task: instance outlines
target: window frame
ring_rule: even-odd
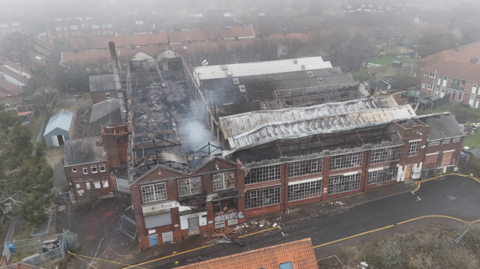
[[[245,192],[245,209],[250,209],[280,204],[281,200],[281,186],[274,186],[276,187],[262,189],[252,190]],[[251,201],[255,199],[255,203]]]
[[[434,140],[428,141],[428,145],[429,147],[431,146],[435,146],[440,145],[440,141],[442,140],[439,139]]]
[[[105,164],[99,164],[99,171],[102,172],[106,172],[106,168]]]
[[[336,194],[360,190],[361,180],[361,173],[356,172],[352,174],[343,175],[339,175],[333,176],[329,178],[328,189],[328,194]]]
[[[452,143],[455,143],[460,142],[461,138],[461,136],[458,136],[453,138]]]
[[[192,177],[190,178],[186,178],[180,179],[177,181],[179,197],[189,196],[194,195],[201,194],[203,191],[202,187],[201,177]],[[196,182],[192,182],[193,180],[198,181]],[[183,191],[188,189],[188,192]],[[196,186],[194,186],[198,184],[200,185]]]
[[[77,171],[76,167],[72,167],[71,169],[72,173],[77,173]]]
[[[281,165],[279,164],[273,164],[275,165],[271,165],[256,167],[248,169],[248,171],[245,175],[244,179],[245,185],[258,183],[276,180],[280,180],[281,178]],[[256,175],[255,179],[252,178],[254,174]]]
[[[235,187],[235,173],[236,172],[232,171],[230,172],[218,173],[212,174],[212,180],[213,190],[214,192],[219,191],[236,188]],[[216,176],[220,176],[222,178],[215,178]],[[221,188],[217,188],[220,186],[219,182],[221,182]],[[234,182],[229,182],[232,181]]]
[[[323,179],[322,177],[315,179],[306,181],[302,180],[298,182],[288,182],[288,193],[287,198],[288,202],[290,202],[320,197],[322,194],[323,185],[322,187]]]
[[[82,167],[83,174],[88,175],[88,168],[85,166]]]
[[[97,174],[98,173],[98,169],[96,165],[91,165],[91,173],[93,174]]]
[[[111,99],[111,95],[108,91],[106,94],[105,92],[106,98],[107,99]]]
[[[420,144],[421,140],[415,140],[413,141],[409,141],[409,146],[407,154],[408,157],[411,157],[418,156],[419,151],[420,147]],[[416,150],[415,151],[415,152],[412,151]]]
[[[140,192],[143,204],[150,203],[165,200],[167,199],[167,193],[166,184],[165,182],[162,182],[158,183],[140,186]],[[150,196],[154,196],[151,199]],[[147,200],[146,198],[147,195]]]

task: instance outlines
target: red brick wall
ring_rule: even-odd
[[[97,163],[91,163],[87,164],[64,167],[65,172],[67,177],[67,181],[69,182],[70,190],[74,196],[73,199],[76,199],[77,191],[80,190],[88,191],[86,186],[86,182],[89,182],[91,186],[91,190],[95,190],[93,182],[96,181],[100,181],[102,186],[101,191],[102,194],[108,194],[110,191],[115,189],[115,179],[112,180],[109,174],[110,167],[108,162],[99,162]],[[103,187],[102,180],[108,180],[109,184],[109,187],[104,189]],[[92,165],[96,165],[98,173],[93,174],[91,168]],[[99,164],[105,164],[105,172],[100,172]],[[84,174],[82,168],[87,167],[88,174]],[[80,184],[80,189],[76,189],[76,184]],[[76,168],[76,173],[72,172],[73,168]]]

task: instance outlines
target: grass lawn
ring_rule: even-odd
[[[448,112],[453,104],[454,103],[448,102],[428,112],[431,113],[437,113]]]
[[[478,131],[471,135],[468,135],[466,136],[464,141],[463,146],[467,146],[471,148],[475,148],[480,146],[480,131]]]
[[[478,109],[469,107],[457,106],[456,108],[463,111],[474,114],[479,115],[480,115],[480,110]]]
[[[367,60],[368,63],[372,63],[376,64],[392,66],[393,61],[400,61],[404,59],[389,58],[387,57],[382,57],[380,58],[372,58]]]

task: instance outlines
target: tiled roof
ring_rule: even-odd
[[[428,66],[422,69],[422,71],[431,72],[436,72],[439,74],[464,80],[472,82],[476,82],[480,83],[480,65],[452,60],[451,60]]]
[[[139,46],[149,45],[164,44],[168,44],[168,40],[167,35],[166,33],[157,33],[155,34],[143,34],[135,35],[132,37],[132,41],[134,45]]]
[[[215,29],[194,30],[182,31],[181,32],[173,31],[168,33],[169,38],[171,43],[184,43],[190,41],[204,41],[214,39],[233,39],[237,36],[239,39],[250,38],[254,38],[255,34],[252,26],[245,26],[243,27],[235,27]]]
[[[28,79],[25,77],[19,74],[4,66],[0,66],[0,73],[10,77],[19,82],[24,83],[22,84],[26,84],[28,83]]]
[[[11,95],[13,96],[21,94],[22,88],[15,85],[11,83],[5,79],[4,78],[0,78],[0,97]]]
[[[278,269],[280,264],[284,263],[291,262],[294,269],[318,269],[316,258],[310,238],[300,240],[274,246],[264,248],[224,257],[179,267],[179,269],[217,269],[221,268],[236,269],[257,269],[261,268],[270,269]]]
[[[165,33],[146,34],[132,35],[127,31],[123,31],[120,35],[116,36],[98,36],[85,38],[83,37],[71,37],[71,48],[77,48],[81,50],[92,49],[101,49],[108,48],[108,42],[114,42],[117,48],[122,47],[129,47],[132,45],[137,46],[141,46],[163,44],[168,44],[167,34]]]
[[[70,68],[74,66],[83,66],[87,67],[90,66],[97,67],[111,62],[110,54],[109,50],[90,50],[88,51],[81,51],[77,54],[73,52],[62,52],[62,59],[60,65],[65,67]],[[122,62],[129,58],[138,52],[141,51],[153,57],[157,57],[162,51],[158,46],[140,46],[133,49],[130,47],[116,48],[118,60]]]
[[[462,62],[470,62],[471,58],[474,57],[480,58],[480,42],[475,42],[470,44],[459,47],[458,52],[453,49],[446,50],[426,57],[419,59],[419,62],[423,63],[434,64],[450,60],[454,60]]]
[[[31,76],[32,76],[32,73],[28,70],[19,65],[18,65],[11,61],[7,59],[0,59],[0,65],[4,65],[9,67],[14,70],[18,73],[19,71],[20,73],[22,72],[27,74]]]

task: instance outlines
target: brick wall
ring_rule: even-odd
[[[112,179],[109,174],[110,168],[109,164],[106,160],[101,162],[92,163],[80,165],[76,165],[64,167],[68,182],[69,182],[70,190],[74,195],[74,199],[78,199],[77,195],[79,190],[88,191],[87,184],[89,183],[91,191],[96,190],[94,182],[99,181],[101,185],[101,188],[97,190],[100,190],[102,195],[107,195],[110,191],[115,189],[115,179]],[[102,163],[105,167],[105,172],[100,172],[100,166]],[[92,166],[95,166],[98,172],[93,174],[92,170]],[[108,187],[104,187],[103,182],[106,179],[108,183]],[[86,175],[83,171],[84,166],[87,171]],[[77,189],[77,184],[80,186]]]

